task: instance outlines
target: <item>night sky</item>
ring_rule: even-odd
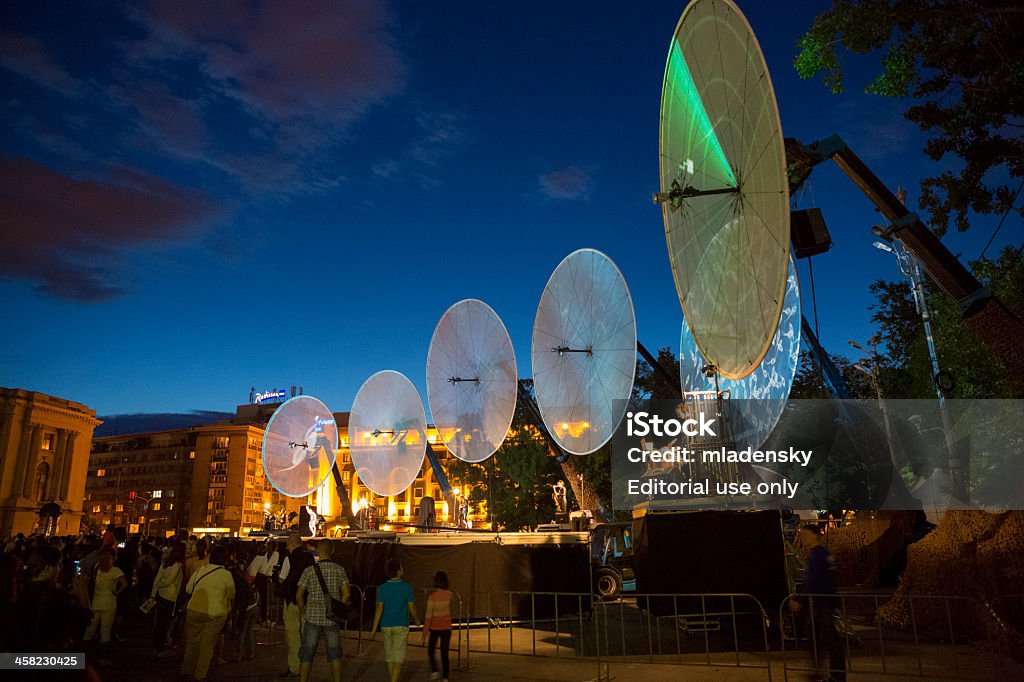
[[[512,337],[522,377],[529,376],[531,328],[540,294],[554,266],[577,247],[600,248],[621,267],[635,302],[639,339],[649,348],[678,347],[682,315],[669,267],[662,218],[649,196],[658,189],[658,117],[665,56],[684,2],[373,3],[116,3],[6,2],[0,5],[0,320],[0,385],[36,390],[83,403],[103,414],[232,409],[258,390],[300,385],[335,411],[347,411],[362,381],[383,368],[402,371],[425,393],[425,362],[430,338],[441,313],[461,298],[481,298],[502,317]],[[919,179],[943,168],[923,155],[924,135],[900,116],[905,104],[862,94],[873,61],[848,71],[848,94],[834,97],[817,81],[800,81],[792,66],[795,42],[826,2],[740,3],[761,43],[776,87],[784,134],[808,142],[837,132],[892,187],[902,182],[915,208]],[[894,259],[870,246],[878,213],[833,164],[819,166],[797,206],[822,208],[836,247],[814,261],[822,341],[834,353],[871,334],[869,282],[899,276]],[[998,220],[977,218],[970,233],[945,238],[953,252],[975,259]],[[1005,225],[988,253],[1021,239],[1020,223]],[[805,260],[800,270],[808,309],[810,301]]]

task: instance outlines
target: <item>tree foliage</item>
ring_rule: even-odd
[[[865,88],[868,93],[891,97],[910,97],[913,101],[903,115],[930,135],[924,151],[937,162],[950,154],[960,160],[958,168],[921,180],[921,208],[928,211],[932,225],[941,236],[947,230],[951,219],[959,231],[968,230],[968,213],[991,214],[1012,210],[1024,216],[1024,206],[1013,208],[1018,180],[1024,177],[1024,7],[1018,1],[922,0],[834,0],[830,8],[816,17],[808,32],[800,38],[794,64],[800,76],[807,79],[821,73],[824,84],[836,94],[845,89],[840,50],[861,54],[881,53],[880,74]]]
[[[643,359],[639,359],[637,364],[633,395],[634,402],[645,398],[658,399],[676,399],[679,388],[680,364],[677,356],[670,347],[658,348],[656,359],[659,365],[675,380],[674,385],[664,376]]]
[[[488,506],[496,524],[502,530],[516,530],[531,529],[541,523],[547,523],[554,517],[555,509],[550,487],[561,477],[562,472],[555,458],[549,454],[546,443],[521,406],[517,406],[510,432],[504,443],[490,459],[480,463],[469,463],[456,460],[449,466],[451,477],[470,490],[469,502],[476,507]]]
[[[930,398],[935,396],[930,358],[921,317],[914,304],[909,285],[904,282],[877,281],[870,287],[876,298],[872,320],[877,324],[886,349],[883,364],[882,382],[885,395],[902,398]],[[952,396],[958,398],[1012,398],[1013,390],[1003,367],[973,330],[964,321],[956,304],[940,291],[928,287],[926,294],[932,320],[933,333],[940,369],[950,375],[953,387]],[[974,273],[1014,314],[1021,315],[1024,310],[1024,247],[1004,247],[996,259],[971,262]]]

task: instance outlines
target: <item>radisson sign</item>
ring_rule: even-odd
[[[250,392],[250,404],[260,404],[265,402],[282,401],[286,398],[287,393],[285,389],[275,389],[262,392],[256,392],[254,388]]]

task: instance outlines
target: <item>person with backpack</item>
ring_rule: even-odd
[[[296,600],[301,618],[304,622],[299,654],[300,664],[300,682],[307,682],[311,672],[313,659],[320,639],[324,639],[332,675],[334,682],[342,682],[342,651],[339,625],[333,618],[332,598],[347,604],[350,596],[349,582],[345,570],[338,564],[332,561],[333,542],[326,538],[319,541],[317,547],[318,561],[304,570],[299,580],[296,595]]]
[[[285,600],[285,608],[283,616],[287,651],[288,669],[279,676],[285,678],[298,677],[300,672],[299,649],[301,641],[301,619],[296,597],[299,580],[306,569],[315,563],[314,555],[307,550],[298,532],[289,533],[287,544],[288,553],[283,562],[279,576],[280,584],[280,596]]]

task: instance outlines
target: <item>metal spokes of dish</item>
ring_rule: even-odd
[[[483,462],[499,448],[508,432],[515,411],[517,395],[516,361],[510,337],[500,318],[486,303],[476,299],[466,299],[453,304],[441,318],[432,336],[427,359],[427,396],[435,428],[450,452],[464,462]]]
[[[632,299],[621,272],[608,256],[594,249],[580,249],[568,255],[553,272],[544,290],[536,315],[532,343],[532,358],[534,385],[538,405],[545,426],[561,447],[572,454],[583,455],[592,453],[609,440],[622,418],[633,387],[636,363],[636,327]]]
[[[279,406],[268,423],[263,440],[262,455],[264,470],[272,485],[287,497],[305,497],[321,486],[334,465],[338,443],[338,432],[333,413],[319,400],[309,395],[300,395],[291,398]]]
[[[385,370],[376,373],[366,380],[357,393],[351,409],[348,428],[350,450],[352,461],[361,482],[376,494],[382,496],[394,496],[406,490],[419,474],[425,454],[426,442],[426,418],[421,398],[412,382],[400,372]]]
[[[742,12],[729,0],[694,0],[684,9],[670,46],[663,82],[659,141],[661,189],[654,200],[662,204],[668,251],[680,303],[701,354],[726,378],[739,379],[752,372],[767,352],[774,337],[785,295],[790,229],[785,154],[777,106],[768,70],[759,46]]]

